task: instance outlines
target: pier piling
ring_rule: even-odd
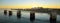
[[[35,19],[35,12],[30,12],[30,21],[32,21],[32,23]]]
[[[55,12],[51,12],[50,15],[50,23],[56,23],[57,15],[57,13]]]
[[[9,11],[9,15],[12,15],[12,11]]]
[[[7,10],[4,10],[4,14],[7,15]]]
[[[21,18],[21,11],[19,9],[17,12],[17,18]]]

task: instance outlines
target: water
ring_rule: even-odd
[[[21,16],[22,14],[21,18],[18,18],[16,14],[16,10],[11,10],[13,11],[13,15],[11,16],[7,15],[9,14],[5,15],[4,16],[3,10],[0,10],[0,23],[31,23],[30,20],[30,11],[21,11]],[[49,14],[45,13],[35,13],[35,18],[37,19],[33,22],[36,23],[50,23],[49,20],[49,16],[50,18]],[[57,17],[57,23],[60,23],[60,16],[58,14]],[[9,11],[9,10],[8,9],[8,11]]]

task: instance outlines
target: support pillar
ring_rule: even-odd
[[[4,14],[7,15],[7,10],[4,10]]]
[[[35,12],[30,12],[30,21],[32,21],[32,23],[35,19]]]
[[[56,23],[57,15],[57,13],[55,12],[51,12],[50,15],[50,23]]]
[[[9,11],[9,16],[13,15],[12,14],[12,11]]]
[[[17,18],[21,18],[21,11],[19,9],[17,12]]]

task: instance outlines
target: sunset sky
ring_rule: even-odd
[[[27,8],[38,7],[50,8],[60,8],[60,0],[0,0],[0,8]]]

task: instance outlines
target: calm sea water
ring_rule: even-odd
[[[0,23],[33,23],[31,22],[30,21],[30,11],[21,11],[21,18],[18,18],[16,14],[18,12],[15,10],[11,10],[13,11],[13,15],[11,16],[7,15],[9,14],[5,15],[4,16],[4,12],[3,14],[4,10],[0,10]],[[35,18],[36,18],[34,22],[35,23],[50,23],[49,20],[49,16],[50,18],[49,14],[45,13],[35,13]],[[60,23],[60,15],[57,15],[57,23]],[[8,11],[9,11],[9,10],[8,9]]]

